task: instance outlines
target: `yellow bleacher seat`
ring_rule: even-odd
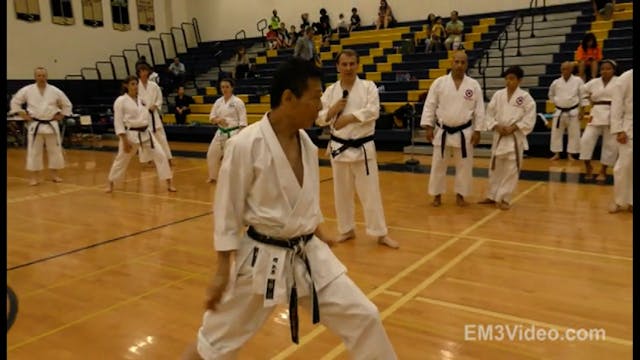
[[[403,59],[402,54],[391,54],[387,55],[387,62],[390,63],[402,63],[403,61]]]
[[[631,11],[626,10],[628,11],[615,12],[613,13],[612,18],[614,20],[632,20],[633,18],[633,13],[632,9]]]
[[[270,104],[270,95],[262,95],[260,98],[260,103],[263,103]]]
[[[359,63],[362,65],[369,65],[374,64],[374,58],[371,56],[361,56],[359,60]]]
[[[235,96],[242,100],[245,104],[249,102],[249,95],[247,94],[240,94]]]
[[[189,105],[192,114],[210,114],[213,104],[193,104]]]
[[[256,64],[266,64],[267,62],[267,57],[261,56],[259,56],[255,58],[256,62]]]
[[[604,30],[608,31],[612,29],[613,25],[612,21],[595,21],[591,23],[591,31],[604,31]]]
[[[407,93],[407,98],[409,102],[417,102],[419,101],[419,97],[427,90],[409,90]]]
[[[256,122],[260,120],[264,115],[265,114],[248,114],[247,116],[247,120],[248,124],[251,124]]]
[[[217,95],[218,95],[218,92],[216,87],[206,87],[206,95],[210,96]]]
[[[376,64],[376,71],[379,72],[391,72],[392,70],[392,64],[388,63],[380,63]]]
[[[440,59],[439,62],[439,66],[437,66],[441,69],[446,69],[450,67],[452,63],[451,59]]]
[[[462,43],[464,47],[464,48],[468,50],[473,49],[474,41],[463,41]]]
[[[328,61],[333,60],[334,56],[334,53],[330,52],[323,52],[321,53],[320,54],[320,59],[323,61]]]
[[[343,47],[345,46],[361,44],[374,43],[380,41],[387,41],[391,43],[394,41],[401,40],[403,34],[399,33],[398,34],[378,35],[374,36],[362,37],[361,36],[357,37],[353,37],[345,38],[341,40],[341,44]]]
[[[618,12],[625,11],[632,11],[633,9],[633,2],[628,2],[626,3],[616,3],[614,7],[614,10]]]
[[[384,49],[380,48],[371,48],[369,51],[369,56],[375,57],[378,56],[382,56],[384,53]]]
[[[167,114],[163,114],[163,122],[166,124],[174,124],[176,123],[176,119],[174,114],[173,113],[169,113]]]
[[[430,69],[429,72],[429,78],[434,79],[438,77],[446,75],[447,71],[447,69]]]
[[[330,45],[330,52],[333,53],[337,53],[341,51],[342,49],[342,45],[337,45],[333,44],[335,45]]]
[[[479,23],[482,25],[495,25],[496,21],[496,19],[494,18],[483,18],[482,20],[481,18]]]
[[[488,32],[489,28],[489,25],[487,24],[483,24],[479,25],[476,25],[472,26],[472,30],[471,33],[483,33]]]
[[[434,80],[432,79],[423,79],[419,80],[419,89],[421,90],[425,90],[429,89]]]
[[[379,41],[379,47],[383,49],[393,48],[393,41],[389,40],[381,40],[383,41]]]
[[[473,33],[468,33],[464,35],[464,38],[466,42],[473,42],[480,41],[481,39],[482,34],[478,32],[471,32]]]
[[[210,124],[209,117],[208,119],[208,114],[189,114],[188,116],[187,114],[186,123],[191,123]]]
[[[278,51],[275,49],[271,49],[266,51],[266,56],[269,57],[274,57],[278,56]]]
[[[379,36],[383,36],[391,34],[401,34],[411,32],[410,27],[405,26],[403,27],[392,28],[377,30],[365,30],[351,33],[350,37],[366,37]]]
[[[203,104],[204,102],[204,96],[200,95],[196,95],[192,97],[195,103],[198,104]]]
[[[263,114],[270,110],[270,104],[267,104],[259,103],[257,104],[247,104],[245,105],[247,113],[248,114]]]
[[[369,72],[371,73],[366,73],[366,78],[367,80],[376,81],[380,82],[382,77],[380,72]]]
[[[407,104],[407,102],[384,102],[382,104],[386,113],[392,113],[396,111],[399,108]]]

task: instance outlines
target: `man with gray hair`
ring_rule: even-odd
[[[315,45],[313,41],[314,32],[313,27],[309,26],[304,29],[304,36],[299,37],[296,43],[293,56],[304,60],[311,61],[315,60],[317,53],[316,55]]]
[[[72,114],[72,105],[69,99],[60,89],[47,83],[47,70],[41,66],[34,70],[35,82],[20,89],[13,97],[10,104],[12,113],[17,114],[27,122],[28,132],[28,140],[26,170],[32,172],[29,184],[33,186],[39,183],[38,174],[43,168],[43,149],[46,145],[48,159],[48,165],[52,173],[52,180],[57,183],[62,181],[57,170],[64,168],[64,161],[61,144],[59,122]],[[26,111],[21,108],[26,103]]]

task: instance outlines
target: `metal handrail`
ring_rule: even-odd
[[[128,61],[126,57],[122,55],[111,55],[109,58],[110,62],[111,62],[114,69],[114,78],[116,77],[115,74],[115,65],[113,65],[113,59],[116,58],[122,58],[124,61],[126,71],[128,77],[130,74],[130,69],[129,71]]]
[[[482,75],[483,87],[482,85],[483,93],[483,97],[485,102],[487,102],[490,100],[487,98],[486,87],[486,68],[488,67],[489,63],[489,53],[488,49],[485,49],[481,55],[478,61],[478,72]],[[483,59],[485,60],[485,64],[483,66]]]
[[[516,56],[521,56],[520,42],[521,38],[521,29],[524,24],[524,15],[520,12],[516,15],[515,20],[515,29],[517,32],[517,51]]]
[[[170,27],[170,31],[173,37],[174,43],[175,45],[175,36],[173,36],[174,29],[175,30],[177,30],[181,32],[184,40],[185,46],[185,50],[188,50],[188,47],[186,39],[186,35],[183,29],[178,27]],[[178,55],[177,46],[176,44],[176,55]]]
[[[129,52],[134,52],[136,55],[136,61],[140,58],[140,54],[137,48],[135,49],[124,49],[122,52],[122,56],[124,56],[126,60],[127,58],[126,53]],[[129,69],[128,59],[127,62],[127,71],[129,75],[131,75],[130,68]],[[138,75],[136,73],[136,69],[134,67],[134,75]]]
[[[97,70],[99,69],[87,67],[82,67],[80,71],[81,71],[81,76],[85,79],[87,78],[84,75],[85,70],[91,70],[96,72],[98,76],[99,80],[100,78],[100,72]]]
[[[163,34],[165,37],[170,35],[173,46],[174,51],[174,55],[176,55],[178,54],[177,47],[175,40],[175,35],[174,37],[173,33],[160,33],[159,35],[160,39],[163,41],[163,45],[164,47],[164,41]]]
[[[246,39],[246,33],[244,29],[242,29],[235,34],[235,38],[236,40],[238,39],[240,34],[244,35],[243,36],[242,39]]]
[[[189,46],[187,41],[186,32],[184,26],[191,26],[192,29],[196,38],[196,46],[194,47],[198,47],[199,44],[197,40],[197,35],[195,35],[196,31],[194,26],[193,23],[186,22],[182,22],[180,26],[183,31],[184,41],[185,39],[185,45],[188,50]]]
[[[202,41],[202,40],[199,28],[199,24],[196,18],[192,18],[192,23],[196,37],[196,40],[197,42],[199,46]]]
[[[152,55],[153,53],[152,40],[155,40],[160,42],[162,51],[163,59],[163,64],[167,62],[166,50],[165,49],[164,43],[161,38],[157,37],[150,37],[148,40],[148,44],[150,48]]]
[[[110,61],[98,61],[96,62],[95,63],[95,68],[97,69],[98,73],[99,79],[102,80],[102,74],[100,70],[98,65],[101,64],[108,64],[110,67],[112,71],[112,75],[113,79],[116,79],[115,72],[115,68],[112,62]]]
[[[257,29],[260,33],[263,39],[263,46],[266,47],[267,45],[266,39],[265,37],[264,30],[268,28],[268,23],[266,19],[267,18],[262,18],[256,23]]]
[[[535,36],[534,29],[535,25],[535,11],[538,7],[538,0],[530,0],[529,12],[531,16],[531,33],[530,37],[534,38]],[[543,18],[542,20],[545,22],[547,21],[546,14],[546,0],[543,0],[542,10]],[[534,4],[535,2],[535,6],[534,8]]]
[[[150,65],[154,66],[156,63],[154,57],[153,52],[149,44],[147,43],[136,43],[135,46],[139,54],[141,53],[140,49],[141,45],[143,47],[148,47],[151,59],[150,60]]]
[[[506,46],[508,42],[508,30],[505,29],[499,36],[497,40],[498,40],[498,48],[501,52],[501,72],[504,72],[504,64],[505,52]],[[504,37],[504,43],[502,42]]]

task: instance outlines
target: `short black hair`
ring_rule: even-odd
[[[357,9],[358,8],[354,7],[350,10],[353,12],[357,12]]]
[[[291,58],[276,69],[272,79],[270,91],[270,103],[272,110],[280,106],[282,94],[288,89],[298,98],[307,90],[309,79],[322,79],[322,71],[311,61],[304,60],[297,58]]]
[[[122,96],[122,94],[126,94],[128,91],[128,86],[129,82],[134,81],[138,82],[138,77],[134,75],[130,75],[128,76],[122,80],[120,92]]]
[[[235,87],[235,82],[232,78],[224,77],[226,78],[222,78],[219,82],[219,86],[222,82],[228,82],[232,88]]]
[[[518,78],[518,79],[522,79],[524,77],[524,73],[523,69],[519,66],[515,65],[510,67],[506,70],[503,72],[502,77],[506,77],[507,75],[512,74]]]

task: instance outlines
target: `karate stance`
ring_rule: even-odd
[[[358,54],[354,50],[346,49],[339,53],[336,59],[340,80],[327,88],[322,97],[323,110],[319,114],[317,122],[320,126],[329,125],[331,133],[331,139],[328,150],[331,155],[334,189],[334,199],[337,217],[338,232],[341,234],[337,241],[345,241],[355,237],[355,217],[354,194],[356,191],[363,209],[367,235],[377,237],[377,243],[398,249],[399,244],[388,236],[379,186],[378,169],[374,139],[375,124],[379,114],[379,97],[376,85],[372,81],[359,79],[357,75],[359,60]]]
[[[186,350],[183,359],[235,359],[240,348],[256,333],[278,304],[288,304],[292,341],[298,343],[298,301],[306,307],[312,305],[312,318],[340,336],[354,359],[379,359],[392,360],[397,358],[384,329],[376,307],[346,275],[345,268],[326,245],[332,242],[318,226],[324,220],[319,205],[319,173],[317,149],[303,129],[312,126],[322,108],[321,71],[308,62],[294,58],[281,65],[274,74],[271,91],[271,111],[258,122],[248,127],[228,141],[216,189],[214,211],[214,244],[218,254],[218,269],[208,291],[207,309],[198,333],[197,344]]]
[[[529,149],[526,137],[533,129],[536,119],[536,103],[527,91],[522,90],[519,86],[524,75],[523,70],[518,66],[514,66],[507,69],[504,74],[506,85],[505,89],[498,90],[493,96],[486,110],[486,120],[487,128],[494,131],[487,193],[485,199],[478,203],[483,204],[495,204],[498,208],[505,210],[509,209],[512,195],[517,184],[522,164],[524,150]]]
[[[617,157],[617,152],[616,137],[610,133],[610,110],[612,94],[612,89],[617,78],[615,74],[616,63],[612,60],[604,59],[600,64],[600,77],[590,80],[585,86],[586,95],[591,105],[591,110],[587,117],[588,123],[582,135],[580,145],[580,160],[584,160],[585,166],[585,180],[593,180],[593,169],[591,162],[593,153],[598,137],[602,136],[602,142],[600,158],[601,167],[600,172],[596,179],[597,183],[605,183],[607,172],[607,167],[614,165]]]
[[[563,149],[563,136],[566,128],[568,131],[568,138],[567,151],[569,160],[575,160],[574,154],[580,154],[580,120],[584,115],[584,107],[589,103],[587,98],[583,80],[580,77],[572,75],[573,63],[567,61],[561,64],[561,77],[553,81],[549,88],[548,94],[548,98],[555,104],[556,110],[553,116],[551,127],[551,140],[550,148],[553,153],[552,161],[558,160]]]
[[[618,145],[618,158],[614,166],[613,172],[614,176],[614,203],[608,212],[612,213],[616,213],[626,209],[632,213],[633,207],[633,68],[622,74],[616,81],[613,91],[610,116],[611,125],[611,134],[615,135]]]
[[[64,160],[61,143],[59,121],[72,114],[72,104],[65,94],[58,88],[47,83],[48,74],[45,68],[39,67],[34,70],[35,83],[21,88],[12,98],[10,104],[10,112],[18,115],[27,122],[28,132],[27,136],[28,140],[26,164],[26,170],[32,173],[29,184],[33,186],[39,183],[39,172],[44,168],[43,161],[43,151],[46,146],[48,161],[48,166],[51,171],[53,182],[62,182],[62,178],[58,175],[58,170],[64,168]],[[26,112],[21,106],[26,103],[27,105]]]
[[[106,192],[111,193],[114,189],[115,182],[121,180],[125,175],[128,164],[138,150],[154,161],[159,179],[166,181],[169,192],[176,192],[172,182],[172,173],[166,155],[160,147],[154,134],[150,128],[150,114],[147,105],[138,94],[138,79],[134,76],[129,76],[123,82],[123,89],[125,93],[116,99],[114,103],[114,130],[119,139],[118,152],[113,163],[108,177],[109,183]]]
[[[149,81],[149,76],[152,71],[151,67],[146,63],[142,63],[136,66],[139,78],[138,91],[138,95],[143,100],[147,107],[150,114],[150,121],[149,126],[160,148],[164,152],[170,166],[172,165],[172,155],[164,128],[161,116],[159,112],[163,103],[163,98],[161,88],[153,81]],[[139,162],[146,163],[152,160],[149,154],[141,152],[139,155]]]
[[[211,110],[209,117],[211,123],[218,126],[216,133],[208,149],[207,156],[207,162],[209,175],[208,182],[210,183],[217,180],[224,151],[224,147],[227,140],[236,134],[247,125],[247,118],[246,107],[242,100],[237,97],[233,94],[233,80],[229,79],[224,79],[220,81],[220,88],[223,96],[216,100]]]
[[[484,118],[485,114],[482,90],[478,82],[465,74],[468,64],[468,56],[462,51],[458,51],[454,55],[450,74],[439,77],[433,83],[428,93],[420,123],[421,127],[426,128],[426,140],[433,143],[433,150],[431,170],[428,188],[428,193],[434,197],[432,204],[435,208],[441,205],[441,196],[446,190],[446,174],[449,158],[453,157],[456,168],[454,189],[456,193],[456,205],[461,206],[467,206],[465,199],[471,192],[474,147],[480,142],[480,131],[484,130]]]

